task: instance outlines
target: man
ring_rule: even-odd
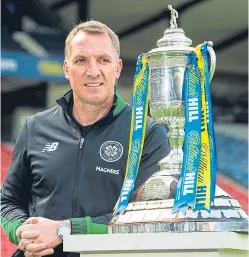
[[[66,40],[65,50],[64,73],[72,89],[57,101],[58,106],[35,115],[26,119],[25,123],[17,139],[11,166],[1,192],[1,205],[2,225],[12,242],[18,244],[19,251],[16,256],[37,256],[43,256],[53,254],[52,256],[80,256],[72,253],[63,253],[62,248],[63,231],[74,234],[107,233],[107,226],[112,216],[112,211],[118,199],[124,179],[128,150],[131,113],[131,108],[119,95],[115,89],[115,82],[119,78],[122,68],[122,62],[119,58],[120,50],[118,38],[114,32],[104,24],[94,21],[89,21],[78,25],[71,31]],[[144,148],[136,181],[135,190],[155,172],[159,170],[158,162],[168,154],[169,150],[165,128],[148,119]]]

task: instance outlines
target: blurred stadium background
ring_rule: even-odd
[[[231,0],[126,0],[25,0],[1,0],[2,23],[1,28],[2,37],[1,62],[1,147],[1,182],[2,184],[12,157],[13,146],[18,132],[23,122],[26,117],[55,105],[55,100],[68,90],[69,86],[64,78],[62,70],[64,43],[68,31],[78,22],[93,19],[106,23],[119,35],[121,43],[121,56],[124,62],[124,68],[118,86],[120,93],[130,103],[136,59],[140,53],[147,52],[156,46],[157,41],[169,25],[170,12],[166,9],[169,3],[179,12],[178,26],[183,28],[187,36],[193,40],[193,46],[208,40],[213,41],[217,57],[217,69],[211,85],[218,157],[218,184],[241,203],[243,209],[248,210],[248,92],[248,2],[244,0],[237,1]],[[6,237],[2,232],[1,243],[1,257],[10,257],[16,247],[8,242]]]

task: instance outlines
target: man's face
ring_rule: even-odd
[[[111,40],[107,34],[103,33],[94,33],[78,32],[73,38],[70,45],[69,54],[65,61],[63,67],[66,79],[68,79],[75,96],[83,103],[94,105],[101,105],[111,98],[113,99],[115,82],[119,77],[122,69],[122,61],[118,57]]]

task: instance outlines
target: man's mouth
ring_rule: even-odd
[[[83,85],[86,85],[84,86],[91,87],[98,87],[104,84],[102,83],[88,83]]]

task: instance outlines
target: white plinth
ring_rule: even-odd
[[[144,234],[131,234],[97,235],[71,235],[66,237],[64,241],[64,252],[80,252],[82,257],[100,257],[104,256],[119,257],[140,257],[144,256],[169,257],[249,257],[249,252],[248,235],[246,235],[230,232],[195,232],[191,233],[166,233]]]

